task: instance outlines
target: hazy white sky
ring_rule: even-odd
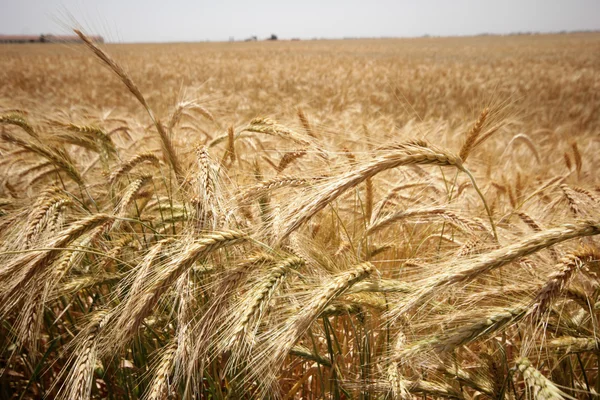
[[[102,34],[108,41],[127,42],[145,42],[225,40],[232,36],[239,40],[256,34],[261,39],[274,33],[283,38],[341,37],[420,36],[425,34],[436,35],[470,35],[482,33],[507,33],[519,31],[548,32],[566,30],[600,30],[600,0],[373,0],[369,1],[347,0],[306,0],[302,1],[266,0],[245,1],[237,0],[0,0],[0,34],[65,33],[75,20],[90,33]]]

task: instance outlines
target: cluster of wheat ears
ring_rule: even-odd
[[[265,116],[227,127],[202,102],[182,100],[163,118],[159,118],[130,74],[105,51],[76,31],[99,60],[135,98],[151,124],[135,131],[128,120],[109,117],[94,124],[73,120],[67,112],[36,116],[34,111],[8,106],[0,109],[0,398],[179,398],[388,399],[433,398],[554,399],[593,398],[600,394],[599,352],[600,266],[600,187],[596,185],[598,130],[574,139],[556,156],[556,143],[548,131],[526,132],[498,100],[482,106],[477,117],[449,131],[441,118],[409,122],[388,136],[376,132],[382,125],[359,123],[355,141],[331,134],[298,107],[295,122],[285,126]],[[580,130],[598,128],[598,99],[590,109],[574,104]],[[449,135],[456,151],[441,145]],[[428,105],[406,99],[422,112]],[[344,106],[343,98],[327,109]],[[483,147],[490,160],[479,157]],[[348,87],[342,97],[352,97]]]

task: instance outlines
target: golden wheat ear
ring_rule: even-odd
[[[564,393],[551,381],[543,375],[540,371],[535,368],[527,358],[523,357],[518,359],[516,362],[516,368],[522,375],[527,386],[532,390],[534,398],[539,399],[551,399],[558,400],[567,398],[568,399],[574,400],[574,398]]]
[[[402,166],[425,164],[444,166],[453,166],[462,170],[462,161],[459,157],[438,149],[419,143],[411,142],[398,146],[396,151],[391,151],[387,154],[377,158],[347,173],[334,181],[322,190],[315,199],[294,209],[290,214],[290,219],[280,238],[280,242],[284,239],[333,201],[350,189],[381,172]]]
[[[346,271],[328,280],[322,285],[312,290],[308,296],[310,300],[303,305],[299,311],[290,316],[288,320],[283,322],[281,330],[274,330],[263,333],[259,339],[261,344],[253,353],[252,358],[251,368],[245,367],[249,379],[255,379],[261,383],[261,390],[266,391],[271,390],[274,384],[273,377],[278,376],[278,370],[286,357],[294,346],[329,305],[355,285],[377,271],[372,264],[367,262],[351,267]]]
[[[236,231],[214,231],[190,242],[176,243],[169,260],[163,267],[149,274],[147,270],[140,271],[147,278],[145,282],[141,279],[137,279],[139,286],[136,291],[125,299],[124,304],[116,309],[115,322],[104,339],[105,343],[103,350],[109,352],[124,345],[137,331],[146,317],[153,313],[155,307],[163,295],[171,288],[173,284],[199,260],[203,260],[213,252],[222,248],[232,246],[246,241],[250,238],[245,233]],[[154,259],[148,261],[150,266]]]
[[[149,105],[136,84],[120,65],[105,52],[101,49],[87,36],[75,28],[74,31],[101,61],[102,61],[118,76],[128,89],[140,103],[147,112],[159,135],[161,141],[164,157],[172,168],[175,175],[178,179],[183,179],[183,170],[170,136],[160,121],[155,116]]]

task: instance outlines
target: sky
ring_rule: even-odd
[[[109,42],[167,42],[242,39],[255,35],[262,39],[274,34],[283,39],[298,38],[387,37],[446,36],[475,35],[483,33],[503,34],[517,32],[547,32],[589,30],[600,30],[600,0],[372,0],[368,1],[348,0],[306,0],[302,1],[268,0],[244,1],[240,0],[0,0],[0,34],[39,34],[43,33],[66,34],[70,27],[80,26],[90,34],[100,34]]]

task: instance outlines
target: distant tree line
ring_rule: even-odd
[[[72,35],[62,35],[43,34],[39,35],[0,35],[0,43],[81,43],[82,41],[78,36]],[[104,43],[104,40],[102,36],[96,36],[89,36],[92,41],[99,43]]]

